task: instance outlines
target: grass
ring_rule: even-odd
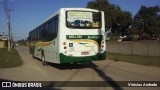
[[[107,58],[112,60],[121,61],[133,63],[138,64],[150,66],[156,66],[160,67],[160,56],[145,56],[133,55],[119,54],[115,53],[117,54],[113,53],[107,53]]]
[[[12,67],[19,66],[22,64],[22,61],[20,56],[16,50],[14,48],[11,53],[10,51],[9,53],[8,49],[4,48],[2,49],[0,49],[0,68],[8,68]]]

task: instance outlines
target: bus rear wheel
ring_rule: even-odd
[[[45,60],[45,56],[43,52],[42,51],[42,56],[41,54],[42,58],[41,56],[42,64],[43,66],[47,66],[47,62]]]

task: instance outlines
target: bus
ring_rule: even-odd
[[[104,12],[102,11],[92,9],[84,8],[62,8],[52,15],[42,23],[35,28],[29,32],[29,49],[31,54],[35,57],[41,60],[43,65],[46,65],[47,62],[59,64],[68,63],[79,63],[95,61],[101,60],[105,60],[106,58],[106,54],[105,29],[105,25]]]

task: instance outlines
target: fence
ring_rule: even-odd
[[[107,52],[114,53],[129,54],[135,55],[139,55],[154,56],[160,56],[160,41],[129,41],[119,42],[107,41],[107,47],[106,45]]]

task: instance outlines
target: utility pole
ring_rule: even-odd
[[[7,21],[8,27],[8,51],[11,51],[11,32],[10,19],[11,19],[10,16],[10,11],[14,11],[15,10],[8,9],[8,0],[2,0],[3,5],[5,13],[6,13],[7,19],[8,23]]]
[[[14,11],[15,10],[7,9],[8,14],[7,12],[8,16],[7,14],[8,22],[8,51],[11,51],[11,32],[10,19],[10,11]]]
[[[12,50],[11,49],[11,38],[10,29],[11,31],[10,26],[10,13],[7,18],[8,18],[8,51]]]

